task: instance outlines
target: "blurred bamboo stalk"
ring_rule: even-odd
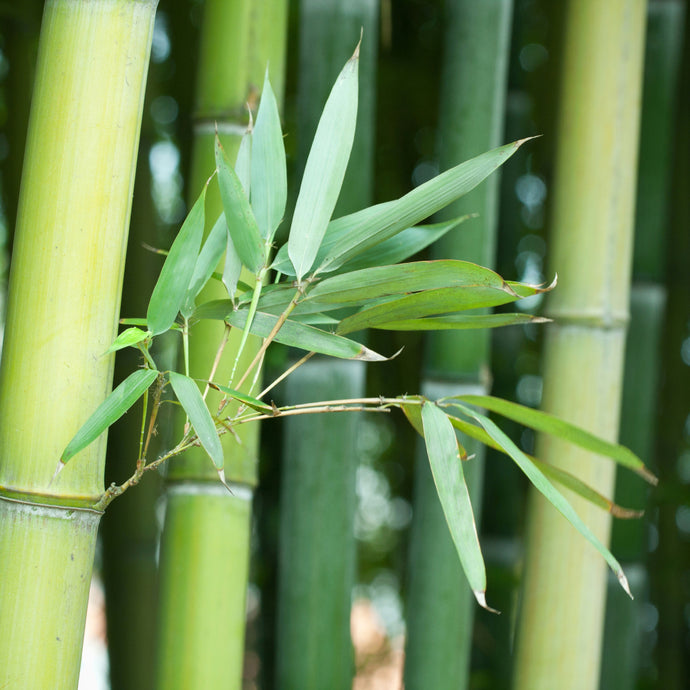
[[[286,420],[282,475],[276,687],[309,690],[351,688],[354,668],[350,626],[351,595],[356,581],[356,548],[354,530],[358,416],[319,415]],[[363,29],[359,74],[360,84],[357,131],[349,164],[334,217],[369,206],[372,200],[375,85],[378,32],[378,0],[361,0],[345,3],[334,0],[301,0],[299,21],[300,45],[298,96],[299,119],[298,124],[299,170],[303,170],[320,114],[334,81],[355,46]],[[360,361],[313,359],[292,374],[285,389],[288,403],[319,399],[358,397],[364,394],[364,369]]]
[[[424,449],[420,442],[416,462],[413,515],[409,564],[410,580],[407,604],[407,636],[405,670],[405,686],[411,690],[429,688],[455,690],[468,687],[472,631],[476,604],[464,576],[442,512]],[[447,0],[445,12],[445,49],[438,142],[439,158],[442,170],[500,144],[503,128],[512,8],[512,0],[491,0],[479,3],[463,0]],[[490,389],[489,330],[460,332],[446,331],[431,334],[425,342],[423,393],[432,399],[464,393],[486,394]],[[431,250],[434,257],[465,259],[487,267],[494,264],[499,176],[494,174],[487,182],[443,211],[443,218],[457,217],[470,212],[480,216],[441,239]],[[474,458],[468,465],[466,475],[476,516],[480,515],[483,472],[484,446],[462,437],[461,442]]]
[[[613,0],[603,4],[594,0],[570,1],[566,16],[557,159],[552,220],[551,268],[559,274],[559,285],[548,304],[547,315],[556,319],[548,328],[545,349],[543,408],[612,441],[618,433],[632,250],[633,223],[646,1]],[[528,515],[524,583],[518,628],[515,687],[519,690],[598,687],[606,586],[605,561],[532,490]],[[614,489],[615,466],[551,438],[539,437],[536,455],[576,474],[602,492],[610,495]],[[578,513],[602,542],[608,542],[611,516],[568,493]]]
[[[620,440],[641,458],[652,458],[656,428],[662,329],[666,298],[664,284],[665,263],[664,259],[669,213],[672,138],[683,28],[683,2],[652,1],[648,9],[636,208],[635,239],[633,257],[633,281],[630,306],[631,318],[626,345]],[[601,682],[600,687],[635,688],[641,659],[641,597],[632,605],[613,577],[609,577]],[[640,594],[647,591],[648,580],[644,566],[646,555],[649,525],[647,520],[618,520],[613,523],[611,542],[613,551],[622,562],[631,581],[634,575]],[[621,505],[643,507],[647,502],[648,488],[628,473],[620,472],[616,482],[616,500]]]
[[[0,379],[0,487],[0,562],[4,563],[0,586],[0,685],[30,684],[35,689],[77,688],[88,593],[100,513],[89,508],[102,492],[106,435],[76,457],[57,478],[53,476],[65,444],[111,389],[113,356],[102,356],[116,334],[136,154],[156,2],[111,0],[94,3],[54,0],[45,4],[21,189],[9,297],[7,328]]]
[[[245,604],[249,562],[251,502],[257,479],[258,426],[242,428],[240,445],[230,433],[223,437],[226,476],[233,488],[232,496],[219,482],[215,469],[202,449],[193,449],[171,463],[166,484],[166,515],[161,549],[157,673],[158,688],[241,688],[244,652]],[[278,102],[283,102],[287,0],[265,0],[257,4],[244,0],[209,0],[205,4],[201,36],[193,146],[189,190],[194,198],[215,168],[213,143],[216,127],[225,149],[233,162],[243,132],[248,123],[247,103],[255,107],[267,65]],[[191,376],[207,380],[224,328],[223,323],[200,322],[191,330]],[[215,379],[227,384],[240,340],[232,333]],[[205,209],[210,228],[222,210],[216,185],[210,185]],[[221,285],[210,285],[200,298],[205,300],[227,297]],[[247,363],[252,359],[258,345],[255,340],[240,360]],[[220,398],[211,393],[208,398],[212,410]]]

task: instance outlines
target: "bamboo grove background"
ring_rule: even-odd
[[[473,606],[415,449],[416,439],[402,418],[331,419],[263,427],[258,466],[238,457],[235,474],[256,485],[251,518],[246,501],[217,494],[193,459],[177,465],[167,478],[151,477],[111,505],[102,520],[96,568],[106,587],[111,688],[231,687],[223,668],[215,678],[214,658],[244,667],[242,688],[347,688],[356,673],[358,688],[398,687],[384,674],[404,656],[406,688],[509,688],[519,673],[524,688],[540,687],[514,649],[528,507],[527,488],[515,467],[488,451],[474,482],[473,502],[481,506],[481,539],[487,562],[490,603],[504,612],[499,618]],[[142,313],[160,260],[140,245],[167,246],[213,165],[204,127],[216,121],[222,134],[243,121],[243,102],[256,100],[267,62],[283,116],[290,177],[301,174],[309,139],[330,86],[364,29],[357,148],[339,205],[340,213],[399,196],[448,166],[503,142],[541,133],[453,213],[480,212],[443,252],[492,266],[503,276],[536,283],[550,280],[554,270],[552,224],[560,90],[568,16],[563,4],[542,0],[404,0],[216,2],[163,0],[157,9],[138,156],[122,314]],[[637,599],[630,604],[612,582],[602,619],[601,688],[687,688],[690,652],[690,252],[688,7],[682,0],[651,0],[648,4],[631,293],[620,436],[661,478],[652,493],[621,476],[615,489],[618,503],[647,508],[641,522],[613,521],[612,548],[629,575]],[[403,358],[364,370],[355,363],[311,362],[278,394],[282,399],[387,394],[464,387],[539,406],[542,398],[544,328],[530,324],[445,342],[415,336],[368,334],[378,351],[405,349]],[[43,3],[30,0],[0,7],[0,141],[4,283],[11,258],[19,183]],[[217,608],[217,596],[204,601],[205,562],[226,594],[223,622],[211,642],[194,639],[191,608]],[[123,474],[117,465],[134,457],[136,444],[126,418],[110,433],[106,482]],[[349,630],[351,599],[359,616],[377,615],[382,635],[353,650]],[[536,443],[532,433],[511,427],[514,438],[529,452]],[[160,547],[161,494],[168,504],[166,540]],[[269,363],[278,370],[293,354],[276,348]],[[184,670],[172,662],[186,656],[197,658],[198,666]],[[249,572],[246,622],[241,562]],[[579,241],[593,254],[598,244],[583,231]],[[152,663],[157,643],[172,659]],[[585,34],[577,39],[586,54],[596,55]],[[183,480],[196,486],[194,497],[178,490]],[[197,160],[204,145],[209,149],[206,167]],[[189,551],[202,540],[208,551]]]

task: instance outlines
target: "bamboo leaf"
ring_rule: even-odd
[[[215,423],[210,413],[195,381],[187,376],[170,370],[168,374],[171,385],[177,398],[185,411],[201,445],[210,457],[216,469],[221,470],[224,464],[223,450],[215,427]]]
[[[486,586],[486,573],[468,490],[465,482],[458,441],[454,430],[446,414],[433,403],[427,401],[422,405],[421,414],[425,442],[433,476],[440,502],[463,568],[471,588],[479,604],[488,609],[485,598]]]
[[[365,301],[393,295],[405,295],[410,293],[441,288],[464,287],[486,287],[507,292],[511,296],[515,294],[512,290],[508,290],[502,278],[495,272],[470,262],[455,260],[440,260],[403,263],[395,265],[374,267],[341,274],[324,280],[316,284],[307,294],[306,299],[315,299],[320,302],[361,303]]]
[[[126,347],[133,346],[145,340],[152,335],[150,331],[145,331],[137,327],[131,327],[126,329],[121,333],[117,337],[113,343],[104,354],[116,351]]]
[[[200,252],[180,311],[185,318],[189,318],[195,307],[195,299],[211,277],[226,248],[228,233],[224,215],[222,212],[208,236]]]
[[[655,485],[657,480],[644,464],[634,453],[624,446],[606,441],[564,420],[545,412],[524,406],[492,396],[464,395],[456,398],[491,411],[538,431],[550,434],[590,451],[607,457],[637,473],[650,483]]]
[[[553,486],[541,471],[528,456],[524,454],[500,428],[487,417],[467,406],[457,403],[452,405],[478,422],[495,442],[502,447],[505,451],[516,463],[529,479],[538,491],[579,531],[581,535],[591,543],[604,558],[617,577],[621,585],[628,595],[632,598],[627,579],[619,563],[610,552],[597,538],[577,514],[570,504],[558,490]]]
[[[236,295],[240,274],[241,276],[242,263],[232,241],[230,234],[228,233],[226,239],[226,248],[225,259],[222,277],[222,281],[232,299],[234,299]]]
[[[264,242],[259,231],[257,223],[240,180],[228,160],[216,134],[215,145],[215,153],[220,194],[230,235],[233,241],[234,246],[243,264],[254,273],[258,273],[264,264],[265,256]]]
[[[394,321],[424,318],[430,316],[499,305],[515,301],[518,297],[510,289],[479,286],[458,287],[434,289],[390,299],[377,303],[343,319],[335,332],[343,334],[367,328],[378,328],[379,324],[388,324]]]
[[[339,358],[369,361],[385,361],[389,359],[354,341],[316,328],[312,326],[288,319],[280,329],[275,337],[275,341],[290,346]],[[268,337],[279,317],[257,311],[250,327],[250,332],[261,337]],[[240,328],[244,328],[247,316],[247,310],[233,311],[224,319],[233,326]]]
[[[65,448],[60,459],[61,466],[67,463],[72,457],[92,443],[111,425],[127,412],[149,387],[157,377],[158,371],[151,369],[138,369],[130,375],[112,391],[78,431]]]
[[[234,169],[247,198],[250,198],[251,180],[251,163],[253,136],[252,132],[251,111],[249,112],[250,122],[249,126],[242,137],[239,146]]]
[[[172,326],[181,308],[194,271],[201,244],[205,219],[205,212],[204,208],[206,191],[206,185],[190,211],[171,247],[151,296],[147,312],[148,329],[155,335],[165,332]]]
[[[236,390],[213,382],[208,382],[210,387],[220,391],[229,397],[242,403],[253,409],[263,413],[268,412],[273,412],[273,408],[269,405],[258,399]]]
[[[261,236],[271,241],[284,215],[287,197],[287,178],[285,154],[277,102],[269,81],[267,70],[265,78],[253,136],[251,156],[251,203]]]
[[[550,319],[525,313],[501,313],[499,314],[454,314],[414,319],[406,319],[386,321],[377,323],[376,328],[384,330],[408,331],[453,330],[494,328],[530,323],[548,323]]]
[[[370,267],[397,264],[422,251],[452,230],[476,215],[468,214],[453,220],[425,225],[409,227],[399,233],[362,253],[344,264],[340,269],[351,271]]]
[[[416,188],[401,198],[371,207],[331,222],[321,249],[315,259],[319,272],[333,271],[357,255],[404,230],[422,221],[473,189],[508,159],[528,139],[524,139],[484,153],[441,174]]]
[[[357,112],[359,44],[352,57],[345,65],[332,89],[321,116],[307,160],[295,208],[288,241],[288,253],[298,281],[311,269],[325,233],[338,198],[349,159],[354,137]]]

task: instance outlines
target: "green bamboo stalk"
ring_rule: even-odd
[[[557,321],[548,328],[545,349],[543,408],[610,440],[617,438],[631,266],[635,181],[646,2],[616,0],[603,4],[590,0],[569,3],[567,13],[553,214],[552,269],[558,271],[559,283],[546,313]],[[524,583],[517,639],[515,686],[522,689],[597,687],[599,679],[606,578],[604,562],[543,501],[532,492],[528,514]],[[571,472],[604,493],[612,494],[616,470],[612,465],[555,440],[539,438],[537,456]],[[602,542],[607,543],[611,516],[577,498],[569,495],[578,513]]]
[[[102,355],[115,336],[144,86],[156,3],[108,0],[98,3],[53,0],[45,5],[19,206],[9,297],[7,327],[0,380],[0,521],[0,559],[4,565],[0,588],[0,685],[39,688],[77,688],[83,631],[99,513],[89,508],[103,491],[105,438],[89,448],[57,477],[52,477],[65,444],[110,389],[113,359]]]
[[[287,420],[283,451],[277,639],[277,688],[351,688],[354,667],[350,627],[351,597],[356,575],[356,547],[354,534],[357,416],[353,414],[345,418],[327,415]],[[372,201],[374,117],[378,0],[361,0],[345,3],[336,1],[302,0],[300,7],[300,51],[298,97],[300,117],[298,125],[299,168],[303,170],[321,110],[334,81],[363,29],[357,134],[334,217],[367,207]],[[290,377],[286,390],[287,404],[317,399],[357,398],[364,394],[364,373],[361,362],[342,360],[316,360],[308,361]]]
[[[407,688],[463,688],[468,686],[471,642],[475,603],[471,590],[463,585],[465,579],[442,512],[424,449],[420,443],[416,464],[414,506],[409,565],[410,582],[407,606],[408,635],[406,648],[405,683]],[[480,3],[460,1],[446,1],[446,34],[439,131],[440,164],[444,168],[498,145],[503,126],[512,6],[512,0],[495,0]],[[426,340],[423,393],[431,398],[468,393],[486,394],[489,390],[489,331],[445,332],[433,333]],[[444,237],[432,251],[435,257],[461,258],[491,267],[494,262],[498,188],[499,176],[494,177],[444,211],[444,218],[479,212],[480,217],[455,233]],[[464,438],[460,442],[474,458],[468,465],[467,479],[476,516],[480,514],[484,450],[480,444]]]
[[[651,458],[653,451],[658,393],[661,335],[666,297],[663,280],[671,162],[671,139],[677,78],[682,38],[684,5],[680,2],[653,2],[649,4],[648,12],[638,178],[631,300],[631,319],[626,346],[620,441],[642,458]],[[616,591],[620,587],[609,578],[601,682],[601,687],[634,688],[640,659],[639,649],[641,632],[639,604],[634,606]],[[626,566],[628,573],[638,571],[641,592],[647,579],[644,567],[648,526],[646,521],[614,521],[611,539],[613,550]],[[640,482],[635,482],[629,474],[619,473],[616,483],[616,500],[623,505],[644,506],[647,492]]]
[[[234,490],[232,495],[219,484],[215,469],[202,449],[193,449],[174,461],[169,468],[166,496],[166,515],[161,549],[157,671],[158,688],[241,688],[244,647],[245,601],[248,574],[251,501],[257,477],[258,426],[241,429],[241,446],[230,433],[223,437],[226,475]],[[261,2],[211,0],[205,4],[201,37],[193,147],[189,191],[195,196],[215,167],[213,141],[216,126],[228,156],[233,160],[248,122],[246,104],[255,105],[268,63],[275,95],[282,101],[287,5],[286,0],[268,0]],[[190,375],[206,379],[223,335],[223,323],[201,322],[191,331]],[[240,340],[233,334],[226,347],[215,380],[227,385]],[[214,184],[207,195],[206,216],[213,224],[223,207]],[[249,364],[258,346],[255,340],[240,360]],[[226,297],[209,286],[200,299]],[[210,393],[211,406],[221,398]],[[179,604],[188,601],[194,613]],[[209,588],[210,581],[222,585]]]

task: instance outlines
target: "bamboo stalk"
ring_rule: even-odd
[[[222,436],[226,475],[232,486],[233,495],[218,483],[217,472],[202,449],[192,449],[170,464],[166,493],[166,515],[161,549],[157,671],[158,687],[173,688],[204,687],[241,688],[244,647],[245,603],[249,561],[251,499],[257,479],[258,425],[246,425],[239,431],[240,445],[232,434]],[[248,123],[247,104],[255,105],[268,63],[275,96],[282,102],[287,3],[283,0],[259,2],[211,0],[205,4],[201,38],[189,193],[196,195],[215,167],[213,142],[216,126],[226,151],[233,161],[241,136]],[[191,329],[190,375],[207,380],[224,329],[223,324],[202,322]],[[227,385],[239,343],[239,334],[232,333],[214,379]],[[207,195],[206,215],[212,225],[223,208],[214,184]],[[260,343],[252,338],[239,363],[249,364]],[[208,286],[200,299],[225,298],[222,287]],[[219,403],[219,395],[212,391],[207,398],[212,409]],[[193,613],[179,601],[193,602]],[[220,587],[208,587],[209,582],[220,583]],[[198,535],[209,535],[201,541]]]
[[[679,2],[655,2],[650,2],[648,11],[644,85],[643,92],[633,268],[633,282],[630,307],[631,319],[626,346],[620,441],[642,458],[650,458],[653,452],[658,394],[661,336],[666,297],[663,285],[664,261],[671,165],[671,139],[683,23],[683,4]],[[639,621],[641,602],[633,606],[619,591],[613,577],[609,579],[601,681],[601,687],[634,688],[639,667],[641,636]],[[639,571],[639,592],[645,591],[647,582],[644,561],[646,554],[648,521],[614,521],[611,538],[612,548],[629,572]],[[648,491],[627,473],[619,473],[616,483],[616,498],[621,505],[645,506]]]
[[[353,526],[356,506],[355,491],[358,415],[322,415],[286,420],[283,450],[277,637],[277,688],[351,688],[354,667],[350,627],[351,594],[356,581],[356,547]],[[298,93],[300,116],[298,132],[299,168],[303,170],[321,110],[334,81],[363,29],[357,133],[345,178],[334,216],[352,212],[372,203],[374,116],[378,0],[363,0],[347,3],[318,0],[302,0],[300,7],[300,53]],[[287,404],[309,400],[363,396],[365,380],[361,361],[321,360],[316,356],[291,375],[286,387]]]
[[[555,187],[551,267],[559,273],[559,286],[549,303],[548,314],[557,321],[548,328],[545,351],[543,408],[612,441],[617,435],[628,306],[645,12],[645,0],[601,2],[581,1],[569,3],[566,24]],[[604,561],[532,491],[529,507],[524,582],[517,640],[516,689],[552,688],[556,681],[561,688],[596,687],[599,679],[606,578]],[[552,439],[539,438],[536,454],[542,459],[572,472],[607,495],[613,491],[615,473],[614,466]],[[578,513],[601,541],[608,542],[610,516],[569,494]]]
[[[110,390],[113,358],[101,356],[115,336],[144,86],[156,3],[107,0],[97,3],[54,0],[45,4],[11,272],[7,327],[0,378],[0,521],[0,555],[4,569],[0,585],[0,685],[40,688],[75,688],[78,680],[82,637],[99,514],[89,508],[103,490],[105,437],[75,458],[55,480],[51,480],[65,444]]]
[[[406,647],[405,682],[407,688],[465,688],[468,683],[472,632],[475,602],[464,576],[440,506],[423,445],[419,444],[416,463],[414,505],[409,564],[410,584],[407,605],[408,637]],[[494,0],[490,2],[446,2],[446,24],[444,68],[438,145],[442,169],[499,144],[503,125],[512,6],[512,0]],[[432,333],[426,340],[423,393],[431,398],[468,393],[487,394],[489,389],[489,331],[453,332]],[[494,263],[499,176],[492,178],[444,211],[445,219],[477,211],[480,217],[455,234],[444,237],[432,251],[433,256],[459,258],[490,266]],[[467,465],[467,478],[475,514],[480,515],[484,450],[480,444],[462,437],[461,442],[474,457]]]

